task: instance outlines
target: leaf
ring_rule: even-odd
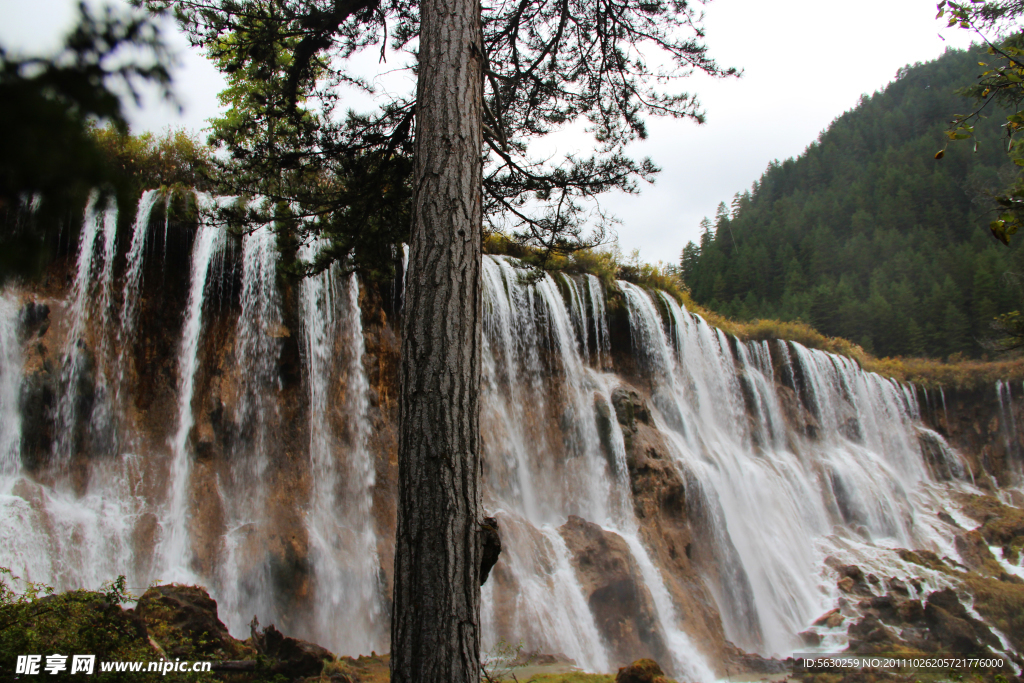
[[[1005,222],[1000,220],[990,222],[990,229],[995,237],[1006,246],[1009,246],[1009,241],[1005,229]]]
[[[934,156],[935,160],[942,159],[945,153],[944,149],[937,151],[937,153]]]

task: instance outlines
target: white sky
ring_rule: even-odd
[[[719,201],[729,203],[734,194],[750,187],[771,161],[799,155],[834,118],[856,105],[860,95],[884,88],[903,65],[935,58],[948,46],[965,47],[971,39],[965,30],[945,28],[945,21],[935,19],[936,0],[890,0],[884,4],[799,0],[715,0],[706,6],[706,42],[720,65],[743,68],[743,78],[718,81],[696,76],[685,86],[699,94],[708,116],[703,127],[687,121],[650,120],[649,139],[632,147],[634,156],[650,156],[663,170],[653,186],[644,186],[639,196],[608,196],[601,205],[623,220],[617,231],[623,252],[639,248],[644,261],[675,261],[688,240],[697,240],[701,217],[713,216]],[[178,34],[171,41],[178,51],[181,63],[174,71],[174,89],[183,108],[181,112],[150,97],[141,109],[132,109],[130,116],[134,132],[163,130],[169,126],[201,130],[218,110],[216,96],[223,84],[217,71]],[[0,0],[0,44],[12,51],[43,55],[54,52],[76,17],[74,0]],[[577,138],[571,135],[555,144],[571,145]],[[364,63],[375,66],[377,60],[366,58]]]

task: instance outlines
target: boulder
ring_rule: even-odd
[[[217,604],[202,587],[195,586],[166,585],[149,588],[139,600],[135,611],[145,621],[154,640],[162,647],[169,657],[196,658],[200,655],[212,659],[240,659],[244,653],[245,647],[232,637],[218,617]]]
[[[856,565],[845,565],[838,569],[840,576],[852,578],[854,582],[861,582],[864,578],[864,574],[861,568]]]
[[[664,673],[656,661],[648,658],[635,660],[632,664],[619,669],[615,681],[617,683],[668,683],[668,679],[665,677]]]
[[[815,647],[820,645],[822,641],[822,635],[816,632],[807,630],[798,634],[804,644],[811,647]]]
[[[813,626],[824,626],[828,628],[834,628],[842,624],[844,618],[839,608],[834,608],[821,616],[813,622]]]
[[[334,659],[333,653],[316,644],[285,636],[272,624],[261,631],[257,631],[258,623],[254,620],[252,628],[254,646],[262,654],[276,661],[271,667],[272,673],[284,675],[293,680],[301,677],[318,675],[323,671],[324,663]]]

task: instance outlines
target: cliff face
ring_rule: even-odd
[[[961,454],[976,484],[987,491],[1019,485],[1024,468],[1024,433],[1018,427],[1024,417],[1024,387],[1013,387],[1007,382],[999,382],[995,386],[974,390],[953,390],[922,392],[920,400],[923,420],[942,435]],[[1018,499],[1019,506],[1024,500]]]
[[[809,628],[835,649],[846,644],[845,627],[813,624],[844,597],[838,568],[856,563],[932,592],[953,583],[942,575],[922,576],[891,548],[916,548],[968,562],[963,523],[944,522],[965,494],[1020,484],[1022,393],[946,394],[946,402],[861,372],[851,361],[783,342],[738,343],[661,296],[625,283],[608,292],[595,277],[547,276],[531,284],[507,258],[485,257],[484,505],[498,520],[504,549],[484,589],[485,639],[519,642],[529,651],[565,654],[587,669],[610,670],[641,657],[655,657],[671,674],[698,680],[769,665],[744,651],[783,656],[805,644]],[[0,481],[0,564],[60,588],[93,587],[121,573],[136,587],[160,579],[208,586],[229,629],[243,636],[252,617],[345,654],[387,651],[395,513],[400,286],[366,284],[333,269],[299,282],[278,277],[275,238],[269,229],[235,237],[214,223],[194,225],[167,220],[156,193],[144,195],[134,222],[113,219],[114,208],[95,201],[87,211],[76,250],[53,262],[40,282],[9,284],[0,297]]]

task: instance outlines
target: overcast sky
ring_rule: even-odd
[[[720,65],[743,68],[743,78],[720,81],[695,76],[686,87],[699,94],[708,115],[705,126],[686,121],[651,120],[648,140],[633,147],[635,156],[650,156],[663,170],[653,186],[644,186],[639,196],[608,196],[601,204],[623,221],[617,229],[620,246],[626,253],[638,247],[644,261],[675,261],[688,240],[696,240],[701,217],[714,215],[717,204],[750,187],[771,161],[799,155],[834,118],[856,105],[860,96],[886,87],[901,66],[936,58],[948,47],[965,47],[971,40],[966,31],[945,28],[945,22],[935,19],[935,0],[890,0],[885,3],[840,3],[827,0],[715,0],[706,5],[706,42]],[[216,95],[223,86],[218,73],[177,34],[171,42],[178,49],[180,65],[175,69],[175,90],[183,108],[182,112],[149,98],[142,109],[131,111],[133,131],[161,131],[170,126],[201,130],[218,110]],[[25,53],[46,54],[55,50],[76,16],[74,0],[0,0],[0,44]],[[401,76],[388,82],[389,87],[401,88]],[[566,138],[557,144],[572,146],[576,138]]]

